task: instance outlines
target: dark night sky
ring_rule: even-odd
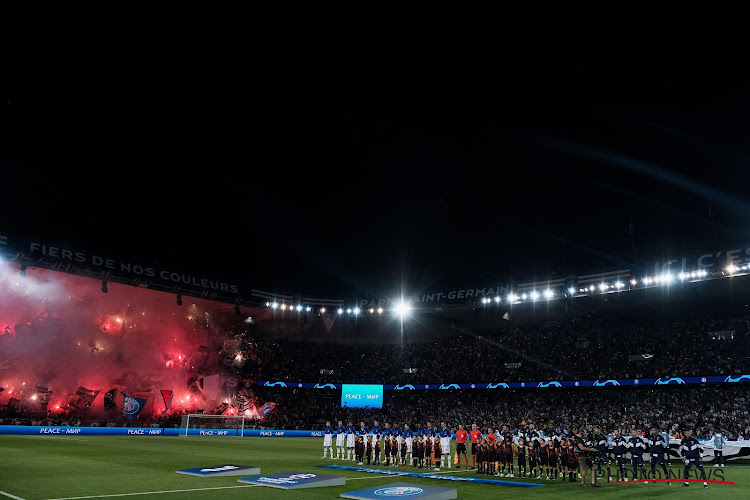
[[[266,290],[323,297],[371,290],[391,294],[403,284],[411,291],[442,285],[477,285],[632,267],[633,249],[627,228],[633,219],[638,263],[750,243],[748,90],[746,17],[737,3],[635,2],[512,2],[492,9],[461,4],[359,2],[344,4],[249,2],[229,7],[206,2],[152,3],[148,7],[60,5],[44,8],[23,5],[1,16],[11,35],[2,100],[6,145],[1,151],[3,182],[0,230],[147,262],[155,260],[198,274],[226,278]]]

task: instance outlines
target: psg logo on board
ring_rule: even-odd
[[[391,497],[392,496],[406,496],[417,495],[423,492],[423,488],[413,487],[389,487],[387,488],[382,488],[374,491],[375,495]]]
[[[137,414],[140,408],[139,402],[135,398],[125,397],[123,409],[124,414]]]

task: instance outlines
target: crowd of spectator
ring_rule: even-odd
[[[248,360],[240,369],[243,375],[252,379],[306,382],[404,384],[455,383],[548,380],[590,380],[612,378],[635,378],[745,374],[750,368],[749,318],[744,316],[664,323],[647,321],[616,323],[595,315],[503,329],[481,336],[463,335],[437,342],[408,343],[403,346],[389,344],[370,346],[294,341],[280,339],[252,341],[243,353]],[[728,332],[733,338],[718,339],[715,332]],[[642,355],[639,361],[631,361],[629,355]],[[417,369],[406,374],[405,368]]]
[[[609,430],[647,430],[654,425],[672,434],[688,427],[693,428],[698,437],[707,438],[718,428],[731,440],[750,439],[750,415],[748,411],[750,399],[750,385],[664,386],[644,388],[543,389],[395,391],[387,394],[382,409],[345,408],[340,406],[340,401],[321,399],[317,390],[294,390],[278,388],[265,389],[264,397],[277,399],[285,410],[272,415],[265,425],[277,428],[319,428],[325,420],[358,423],[363,420],[369,425],[374,420],[400,425],[408,422],[412,428],[418,423],[424,427],[427,421],[436,424],[444,420],[454,430],[460,423],[469,429],[474,422],[481,427],[493,426],[496,430],[507,424],[513,430],[523,421],[533,422],[538,429],[550,427],[561,430],[571,427],[593,429],[594,425]]]
[[[747,408],[750,386],[717,384],[708,386],[539,390],[486,390],[394,391],[387,394],[382,410],[354,410],[341,408],[335,391],[329,391],[256,387],[253,382],[261,380],[326,383],[420,384],[628,378],[646,378],[750,374],[750,317],[743,315],[720,315],[710,318],[665,322],[634,318],[623,322],[595,314],[566,319],[512,326],[477,335],[467,333],[439,341],[398,344],[356,345],[252,336],[249,332],[212,327],[209,340],[196,355],[186,359],[180,369],[193,368],[203,374],[219,372],[225,382],[234,378],[234,385],[222,387],[228,393],[242,391],[255,402],[276,401],[277,409],[264,421],[254,425],[286,429],[313,428],[328,420],[373,420],[397,422],[437,422],[512,425],[524,419],[558,427],[598,425],[611,428],[695,426],[698,434],[706,437],[716,427],[732,438],[750,437],[750,422]],[[176,409],[165,419],[144,413],[135,423],[119,415],[93,419],[76,412],[42,416],[26,407],[14,408],[0,406],[0,418],[20,422],[45,423],[86,421],[86,425],[122,425],[179,426],[181,415],[194,410],[187,408]],[[195,317],[193,327],[209,328]]]

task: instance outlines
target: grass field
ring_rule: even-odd
[[[674,499],[695,498],[750,499],[750,466],[729,463],[722,471],[725,480],[737,485],[711,484],[705,490],[701,483],[692,483],[689,488],[680,487],[681,482],[648,484],[636,483],[603,485],[599,488],[581,487],[578,482],[511,479],[506,480],[545,483],[543,487],[525,488],[444,481],[434,479],[391,476],[369,473],[332,470],[318,467],[325,464],[354,465],[352,461],[322,460],[322,438],[153,437],[125,436],[22,436],[0,435],[0,500],[6,497],[25,500],[102,498],[215,499],[227,500],[253,498],[265,500],[338,498],[342,492],[399,482],[456,488],[459,498],[477,500],[511,496],[545,499],[571,498],[592,499],[596,498],[629,499],[636,497]],[[263,475],[292,470],[347,476],[347,486],[291,490],[239,484],[236,477],[204,478],[174,473],[179,469],[211,466],[224,464],[258,465]],[[445,474],[479,477],[472,471],[442,469]],[[706,471],[713,469],[709,464]]]

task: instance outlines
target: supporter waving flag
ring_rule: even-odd
[[[136,398],[128,396],[125,392],[120,392],[124,397],[123,412],[124,416],[131,420],[133,420],[137,418],[142,410],[147,400],[143,398]]]

